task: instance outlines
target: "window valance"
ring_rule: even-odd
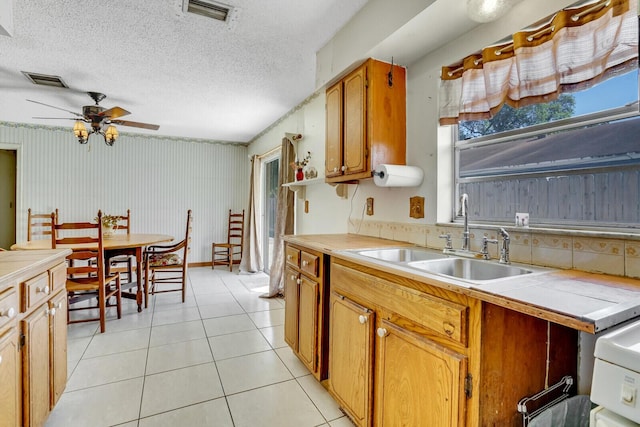
[[[516,33],[506,42],[487,47],[456,64],[442,67],[440,93],[440,125],[455,124],[462,120],[481,120],[491,118],[506,103],[513,107],[517,107],[554,100],[561,93],[583,89],[621,71],[626,71],[631,67],[637,67],[638,47],[638,20],[636,0],[604,0],[562,10],[539,25]]]

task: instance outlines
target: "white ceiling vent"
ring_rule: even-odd
[[[233,11],[232,7],[218,2],[207,0],[183,0],[183,11],[192,13],[211,18],[225,22],[229,21]]]
[[[55,87],[68,88],[65,82],[58,76],[21,71],[33,84]]]

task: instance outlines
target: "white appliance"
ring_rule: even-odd
[[[640,426],[640,408],[640,322],[634,322],[615,331],[605,334],[597,339],[594,352],[595,360],[590,400],[603,408],[595,408],[591,414],[591,426],[605,427],[624,426]],[[622,424],[626,421],[632,421],[632,423]]]

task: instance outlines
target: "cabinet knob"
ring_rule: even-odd
[[[57,309],[61,309],[62,307],[62,302],[58,302],[55,306]]]
[[[10,319],[11,319],[15,316],[16,312],[15,308],[14,307],[10,307],[8,310],[4,311],[0,311],[0,317],[6,317]]]
[[[290,278],[292,281],[296,280],[296,276],[295,275],[291,275]]]
[[[378,328],[377,331],[377,335],[381,338],[382,338],[389,334],[385,328]]]
[[[301,279],[298,278],[296,281],[297,284],[300,284],[301,283]]]
[[[333,172],[337,172],[338,170],[337,166],[336,168],[335,166],[333,169]]]
[[[292,260],[292,256],[291,255],[287,255],[287,260]]]
[[[54,307],[55,308],[51,308],[49,312],[49,313],[51,316],[55,316],[56,312],[56,308]]]
[[[36,293],[43,293],[48,294],[49,292],[49,286],[47,285],[43,287],[36,287]]]
[[[360,315],[359,317],[359,321],[361,324],[365,324],[367,321],[367,317],[363,315]]]
[[[303,260],[302,263],[303,266],[308,266],[309,264],[310,263],[306,260]]]
[[[341,171],[344,171],[342,172],[346,171],[347,167],[346,169],[346,166],[343,165],[341,168]]]

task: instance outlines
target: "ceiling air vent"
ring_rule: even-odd
[[[194,0],[184,0],[183,5],[183,9],[184,11],[215,19],[221,21],[225,22],[228,20],[229,16],[232,11],[232,7],[224,4],[212,1]]]
[[[58,76],[48,75],[36,73],[22,71],[23,74],[33,83],[37,85],[41,85],[55,87],[68,88],[65,82]]]

